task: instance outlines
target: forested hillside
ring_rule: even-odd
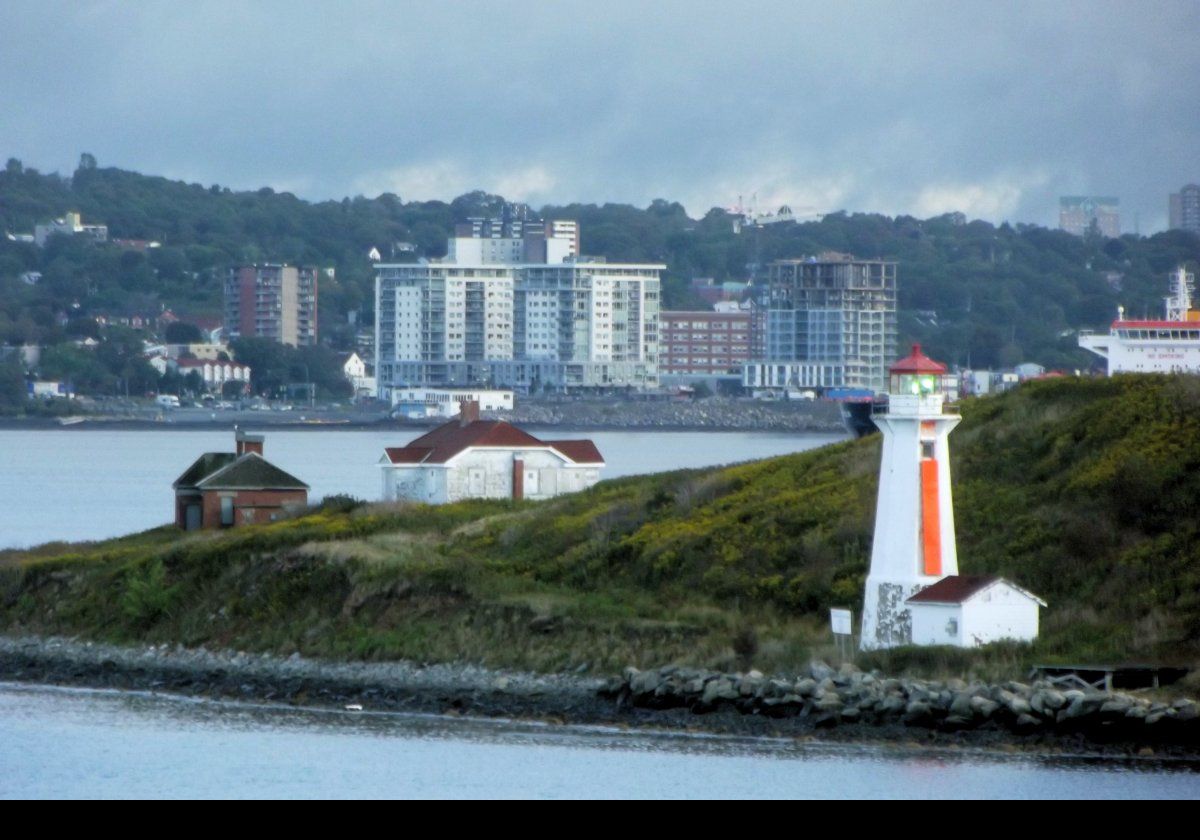
[[[476,192],[449,201],[407,202],[393,194],[312,203],[266,188],[252,192],[178,182],[100,166],[87,154],[71,177],[42,174],[11,159],[0,175],[0,343],[57,343],[68,333],[57,314],[83,320],[94,314],[151,313],[167,306],[188,317],[219,314],[221,272],[232,262],[282,260],[336,268],[336,280],[324,282],[320,293],[322,339],[335,347],[348,347],[353,337],[346,316],[353,311],[370,323],[374,281],[366,252],[375,247],[386,257],[441,256],[453,224],[470,216],[496,214],[504,198]],[[696,221],[679,204],[658,199],[648,207],[578,204],[534,209],[544,217],[575,219],[581,222],[584,252],[617,260],[666,262],[665,301],[673,309],[695,304],[687,287],[693,276],[742,281],[767,261],[833,250],[900,261],[901,340],[921,339],[935,355],[957,365],[1002,366],[1028,360],[1065,368],[1089,365],[1093,359],[1076,348],[1072,329],[1104,326],[1121,302],[1134,314],[1158,314],[1166,287],[1166,273],[1182,261],[1200,261],[1200,238],[1180,232],[1116,239],[1080,238],[1034,226],[968,222],[951,214],[929,220],[836,212],[817,222],[775,225],[734,233],[731,216],[715,208]],[[85,222],[108,224],[112,238],[156,240],[163,246],[143,252],[59,237],[44,250],[6,238],[4,232],[22,233],[71,209],[82,212]],[[36,287],[18,281],[27,270],[44,274]],[[399,242],[413,245],[416,251],[395,250]]]

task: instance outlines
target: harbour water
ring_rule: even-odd
[[[164,524],[173,518],[172,482],[204,451],[232,451],[233,432],[201,430],[62,430],[0,430],[0,548],[24,547],[53,540],[76,541],[112,537]],[[603,478],[744,461],[808,449],[842,439],[843,435],[806,433],[640,431],[554,432],[536,434],[557,439],[592,438],[608,462]],[[378,499],[382,490],[378,464],[385,446],[403,446],[423,431],[266,430],[266,458],[311,484],[310,500],[341,493],[368,500]]]
[[[1200,796],[1200,769],[1193,765],[1143,761],[1124,763],[965,752],[931,752],[893,747],[840,745],[643,732],[498,721],[305,710],[200,701],[152,695],[0,684],[0,798],[308,797],[337,798],[848,798],[911,799],[980,798],[1192,798]]]

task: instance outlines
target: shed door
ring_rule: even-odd
[[[202,509],[200,505],[196,504],[188,504],[185,509],[185,529],[189,531],[194,530],[199,530],[202,525]]]
[[[481,496],[485,495],[486,486],[485,479],[485,470],[481,468],[471,468],[468,472],[468,491],[471,496]]]

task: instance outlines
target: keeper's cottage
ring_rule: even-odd
[[[472,498],[506,499],[544,499],[589,488],[597,482],[605,461],[592,440],[561,440],[543,441],[506,422],[480,420],[478,402],[462,402],[460,415],[403,447],[387,448],[379,463],[382,471],[384,500],[405,500],[437,504]]]

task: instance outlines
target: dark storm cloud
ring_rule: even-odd
[[[693,214],[757,193],[759,204],[930,215],[956,208],[978,216],[1052,223],[1058,194],[1089,192],[1120,195],[1128,227],[1139,212],[1144,231],[1165,224],[1166,193],[1200,177],[1200,49],[1200,3],[1167,3],[606,3],[264,3],[60,4],[9,2],[0,7],[0,85],[5,103],[0,152],[44,169],[69,170],[85,149],[105,163],[197,181],[253,187],[266,183],[313,199],[393,191],[405,198],[446,198],[476,187],[535,202],[681,199]]]

